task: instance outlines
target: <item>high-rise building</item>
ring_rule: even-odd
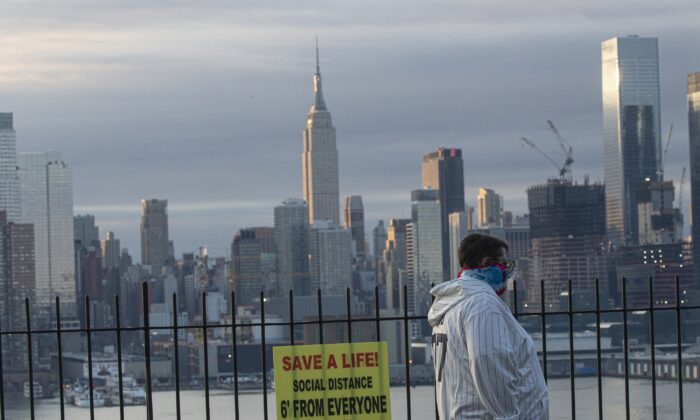
[[[108,271],[115,269],[119,269],[121,253],[120,240],[116,238],[114,232],[108,231],[105,238],[101,243],[102,257],[103,268]]]
[[[85,215],[80,215],[74,216],[74,233],[75,241],[80,243],[80,245],[84,248],[91,246],[99,247],[100,243],[99,238],[99,229],[96,225],[94,215],[87,214]]]
[[[406,232],[407,226],[411,223],[411,219],[390,219],[389,221],[386,244],[383,254],[382,262],[384,270],[384,277],[386,301],[386,307],[390,309],[397,309],[401,308],[401,297],[402,277],[406,277],[407,263],[407,245]]]
[[[637,193],[638,233],[638,241],[640,245],[680,243],[682,239],[683,218],[680,209],[673,207],[675,192],[673,181],[646,181]]]
[[[694,284],[696,289],[700,291],[700,72],[696,72],[688,75],[688,115],[689,127],[690,161],[691,201],[692,249],[694,274]]]
[[[461,269],[458,255],[458,251],[462,241],[467,234],[467,230],[468,218],[466,212],[455,212],[449,214],[449,251],[451,258],[451,267],[450,278],[455,278]]]
[[[170,249],[168,223],[167,200],[163,199],[142,199],[141,204],[141,263],[145,265],[150,265],[152,270],[153,275],[158,276],[162,275],[162,268],[169,259]]]
[[[374,256],[378,259],[382,258],[382,254],[386,244],[387,238],[387,232],[385,228],[383,220],[379,220],[372,233],[373,235],[373,248]]]
[[[33,306],[35,299],[35,250],[33,225],[8,222],[5,210],[0,212],[0,325],[4,331],[18,331],[26,329],[25,312],[25,297]],[[26,372],[27,365],[26,344],[19,340],[7,340],[6,347],[3,354],[7,356],[4,361],[7,371],[14,372]]]
[[[483,229],[484,228],[503,227],[503,197],[495,192],[494,190],[487,188],[480,188],[477,200],[477,209],[478,227]]]
[[[7,221],[7,215],[6,211],[0,211],[0,324],[4,330],[21,330],[25,328],[24,319],[24,299],[28,297],[33,303],[35,286],[35,265],[34,232],[33,225],[12,223]]]
[[[274,233],[277,250],[277,269],[278,289],[282,294],[287,293],[291,288],[296,296],[305,296],[311,294],[309,271],[309,249],[308,245],[309,237],[308,205],[301,199],[290,198],[284,200],[281,205],[274,207]]]
[[[474,220],[474,207],[472,206],[466,206],[467,222],[467,231],[471,230],[476,229],[477,225],[476,220]]]
[[[261,250],[262,254],[272,254],[276,253],[276,246],[274,234],[274,227],[266,226],[259,226],[253,227],[247,229],[253,230],[257,239],[261,241]]]
[[[353,254],[358,259],[364,259],[366,252],[365,245],[366,247],[364,216],[364,209],[362,200],[362,196],[357,195],[346,196],[344,202],[344,228],[351,231],[353,242]]]
[[[576,184],[558,179],[554,179],[545,184],[532,186],[527,190],[530,219],[531,258],[530,262],[531,276],[527,289],[530,294],[528,301],[539,305],[540,281],[544,279],[546,304],[558,305],[560,294],[568,290],[568,280],[571,279],[575,290],[595,290],[595,278],[600,279],[600,286],[603,291],[607,287],[606,270],[605,213],[605,198],[604,187],[599,184]]]
[[[465,212],[464,180],[462,150],[454,148],[439,148],[438,150],[424,155],[422,162],[422,187],[438,191],[441,208],[441,221],[443,249],[443,269],[445,278],[450,277],[451,263],[454,259],[450,253],[449,214],[456,212]]]
[[[313,224],[310,232],[309,249],[309,261],[312,290],[321,289],[325,295],[345,295],[347,287],[351,287],[352,271],[351,259],[352,255],[352,237],[350,231],[339,227],[329,220],[316,220]]]
[[[659,181],[661,161],[659,66],[657,38],[630,37],[608,39],[602,43],[602,94],[603,116],[607,239],[614,245],[636,245],[638,241],[637,193],[645,180]]]
[[[18,161],[21,197],[22,222],[34,224],[36,273],[36,294],[37,304],[42,307],[47,307],[53,303],[56,296],[60,297],[63,304],[67,306],[65,314],[74,313],[76,297],[74,230],[73,221],[73,183],[71,167],[62,160],[59,152],[52,151],[39,153],[23,153],[18,155]]]
[[[0,113],[0,210],[6,211],[8,220],[18,222],[21,216],[20,209],[21,202],[20,193],[20,186],[18,172],[18,165],[16,147],[16,133],[14,129],[12,113]]]
[[[236,301],[237,305],[252,305],[259,300],[260,293],[263,289],[261,263],[262,246],[260,240],[256,238],[254,229],[241,229],[234,238],[231,247],[231,263],[232,267],[231,274],[232,284],[229,289],[236,291]]]
[[[303,181],[303,194],[308,206],[310,224],[317,220],[332,220],[336,225],[340,226],[339,211],[339,181],[338,154],[336,146],[336,132],[332,124],[331,115],[326,106],[323,95],[317,45],[316,50],[316,71],[314,75],[314,100],[307,117],[307,126],[303,133],[303,150],[302,159]]]
[[[412,202],[413,250],[414,254],[413,269],[413,293],[408,295],[408,310],[417,313],[427,313],[427,308],[430,304],[429,291],[432,285],[440,283],[446,279],[443,269],[442,235],[441,222],[441,205],[438,191],[429,189],[413,190],[411,196]]]

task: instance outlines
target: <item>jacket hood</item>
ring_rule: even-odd
[[[430,325],[434,327],[440,324],[447,312],[454,306],[472,296],[482,293],[489,293],[496,295],[492,287],[483,281],[472,277],[467,273],[463,273],[461,277],[453,280],[441,283],[433,287],[430,291],[431,295],[434,297],[434,301],[430,308],[428,315],[428,321]]]

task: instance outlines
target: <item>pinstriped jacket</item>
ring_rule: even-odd
[[[440,419],[447,420],[547,420],[549,407],[547,388],[532,339],[512,315],[508,307],[487,283],[470,277],[466,271],[460,278],[437,285],[430,292],[435,298],[428,315],[428,320],[433,328],[432,337],[438,411]]]

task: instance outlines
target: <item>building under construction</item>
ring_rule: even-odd
[[[532,186],[527,190],[530,220],[531,255],[528,285],[528,306],[537,307],[540,303],[540,281],[545,280],[545,301],[548,308],[557,309],[560,295],[568,290],[568,279],[572,280],[574,290],[593,290],[595,286],[595,279],[599,277],[601,290],[607,289],[605,223],[605,197],[604,186],[600,184],[578,184],[566,179],[550,179],[546,184]]]

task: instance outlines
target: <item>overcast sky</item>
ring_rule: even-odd
[[[492,1],[292,1],[64,0],[60,1],[0,0],[0,111],[14,111],[18,151],[60,150],[74,169],[75,213],[94,213],[102,234],[112,229],[136,258],[139,254],[140,198],[154,197],[169,199],[170,231],[178,254],[206,245],[214,255],[224,255],[237,228],[272,224],[272,207],[288,196],[301,196],[301,134],[311,100],[315,35],[319,35],[325,98],[337,130],[342,195],[361,194],[364,201],[369,232],[379,219],[410,215],[410,189],[419,188],[421,155],[441,146],[463,148],[468,203],[475,204],[478,186],[488,186],[505,195],[505,207],[519,214],[527,210],[525,189],[557,173],[543,157],[519,144],[518,137],[526,136],[552,152],[558,145],[545,124],[551,118],[574,148],[573,176],[602,180],[602,133],[600,87],[600,42],[610,37],[634,34],[659,37],[663,130],[675,123],[666,173],[677,182],[687,158],[686,74],[700,70],[700,4],[697,0],[657,1]]]

